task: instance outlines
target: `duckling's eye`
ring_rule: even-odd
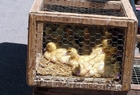
[[[50,47],[50,45],[47,45],[47,47]]]
[[[70,53],[72,51],[67,51],[67,53]]]

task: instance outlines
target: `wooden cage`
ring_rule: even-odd
[[[138,23],[132,8],[128,0],[35,0],[31,9],[29,16],[28,53],[27,72],[27,81],[28,85],[33,86],[44,87],[67,88],[89,89],[98,90],[124,91],[129,91],[131,83],[132,65],[134,58],[134,49],[136,37],[137,25]],[[82,66],[88,70],[84,63],[80,63],[81,61],[77,63],[70,63],[70,58],[68,58],[68,64],[61,64],[57,63],[59,59],[64,59],[59,57],[55,64],[51,55],[50,59],[45,60],[44,55],[46,46],[49,42],[53,42],[57,44],[57,47],[62,48],[69,50],[69,47],[75,47],[80,57],[81,56],[90,56],[90,52],[93,56],[92,59],[87,59],[91,61],[85,64],[90,64],[90,70],[84,74],[81,74],[82,70]],[[98,64],[103,65],[103,73],[99,75],[94,74],[91,76],[94,71],[94,64]],[[104,42],[107,42],[108,47],[103,49]],[[112,69],[111,65],[113,67],[113,71],[106,71],[105,68],[109,68],[108,70]],[[101,51],[95,52],[97,48],[102,48]],[[118,61],[119,66],[115,68],[115,65]],[[113,77],[110,76],[110,72],[113,72]],[[73,64],[72,68],[68,65]],[[119,70],[117,73],[114,70]],[[102,64],[99,63],[100,60]],[[116,76],[114,79],[114,74]],[[86,74],[89,73],[89,76]],[[109,51],[109,55],[107,55]],[[102,58],[101,56],[105,56]],[[99,58],[97,61],[97,57]],[[76,71],[72,71],[76,69]],[[100,71],[99,69],[96,71]],[[95,57],[96,61],[94,59]]]

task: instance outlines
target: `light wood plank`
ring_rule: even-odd
[[[42,22],[46,21],[51,22],[66,23],[70,23],[71,25],[71,23],[75,24],[73,23],[77,24],[81,24],[94,25],[99,25],[103,26],[101,25],[109,26],[113,26],[124,27],[128,27],[127,22],[128,20],[127,19],[123,20],[119,19],[105,18],[107,17],[103,18],[105,17],[95,17],[97,18],[92,17],[78,16],[65,15],[55,14],[57,15],[53,14],[53,16],[50,12],[49,14],[37,14],[37,21],[44,21]]]
[[[135,33],[134,28],[135,30],[134,23],[135,22],[128,22],[128,28],[126,36],[125,45],[125,57],[124,55],[125,59],[123,66],[123,69],[122,67],[123,71],[122,82],[123,91],[128,91],[130,88],[131,78],[132,70],[132,66],[134,58],[134,50],[135,40],[131,40],[134,39],[135,39]]]
[[[136,41],[139,42],[140,42],[140,35],[139,33],[136,37]]]
[[[140,91],[140,84],[131,84],[131,88],[132,90],[136,90]]]
[[[32,5],[31,10],[30,8],[30,12],[33,12],[31,13],[41,11],[42,7],[43,9],[44,4],[44,0],[35,0],[33,4]]]
[[[34,75],[35,61],[35,39],[36,25],[36,16],[34,14],[30,14],[29,17],[29,23],[28,38],[28,52],[27,67],[27,81],[28,85],[34,85],[34,79],[35,75]]]

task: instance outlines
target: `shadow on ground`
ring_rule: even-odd
[[[32,88],[27,85],[26,82],[26,67],[27,51],[27,45],[20,44],[8,43],[1,43],[0,46],[0,95],[31,95],[32,91]]]

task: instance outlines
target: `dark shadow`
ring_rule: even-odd
[[[26,82],[26,67],[27,51],[27,45],[20,44],[8,43],[1,43],[0,46],[0,95],[33,95],[31,94],[32,92],[32,88],[27,85]]]

